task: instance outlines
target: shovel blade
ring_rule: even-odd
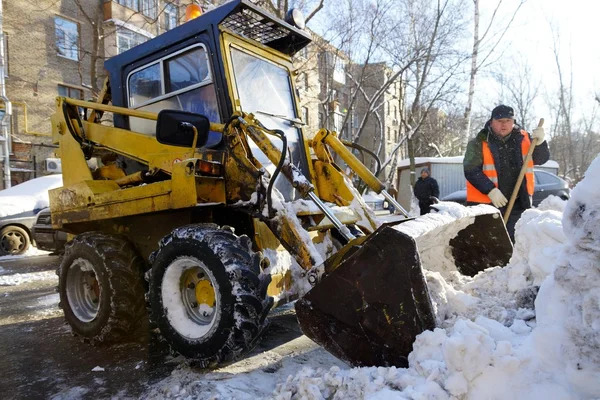
[[[415,242],[411,237],[388,226],[383,226],[368,237],[357,250],[351,252],[302,298],[295,303],[296,313],[303,333],[335,356],[353,366],[390,366],[407,367],[409,354],[416,336],[425,330],[435,328],[435,318]]]

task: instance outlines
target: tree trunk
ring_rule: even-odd
[[[466,148],[466,144],[470,135],[471,125],[471,114],[473,101],[475,90],[475,81],[478,68],[477,63],[480,42],[479,39],[479,0],[473,0],[474,6],[474,22],[473,45],[471,60],[471,68],[469,86],[467,105],[465,109],[465,130],[463,140],[463,147]]]

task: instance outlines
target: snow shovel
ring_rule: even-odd
[[[507,222],[519,192],[523,180],[527,169],[527,163],[531,160],[533,152],[538,143],[537,138],[534,138],[532,143],[525,158],[516,183],[515,185],[508,204],[504,214],[504,219],[506,225]],[[541,118],[538,123],[538,127],[542,127],[544,123],[544,118]]]

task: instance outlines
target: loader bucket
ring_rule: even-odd
[[[440,272],[457,271],[472,276],[489,267],[506,266],[512,254],[512,244],[499,213],[473,209],[472,214],[456,218],[440,213],[383,225],[370,235],[351,242],[325,262],[325,273],[319,282],[303,297],[296,302],[296,314],[303,333],[337,357],[354,366],[388,366],[407,367],[409,354],[416,336],[425,330],[435,329],[435,316],[422,268]]]
[[[303,333],[337,357],[354,366],[408,366],[407,358],[416,336],[425,330],[435,328],[435,318],[415,242],[411,237],[388,226],[383,226],[373,233],[357,248],[347,252],[345,258],[302,298],[295,303],[296,313]]]

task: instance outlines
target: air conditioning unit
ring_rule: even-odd
[[[61,160],[60,158],[47,158],[45,161],[45,168],[47,172],[58,173],[62,173]]]

